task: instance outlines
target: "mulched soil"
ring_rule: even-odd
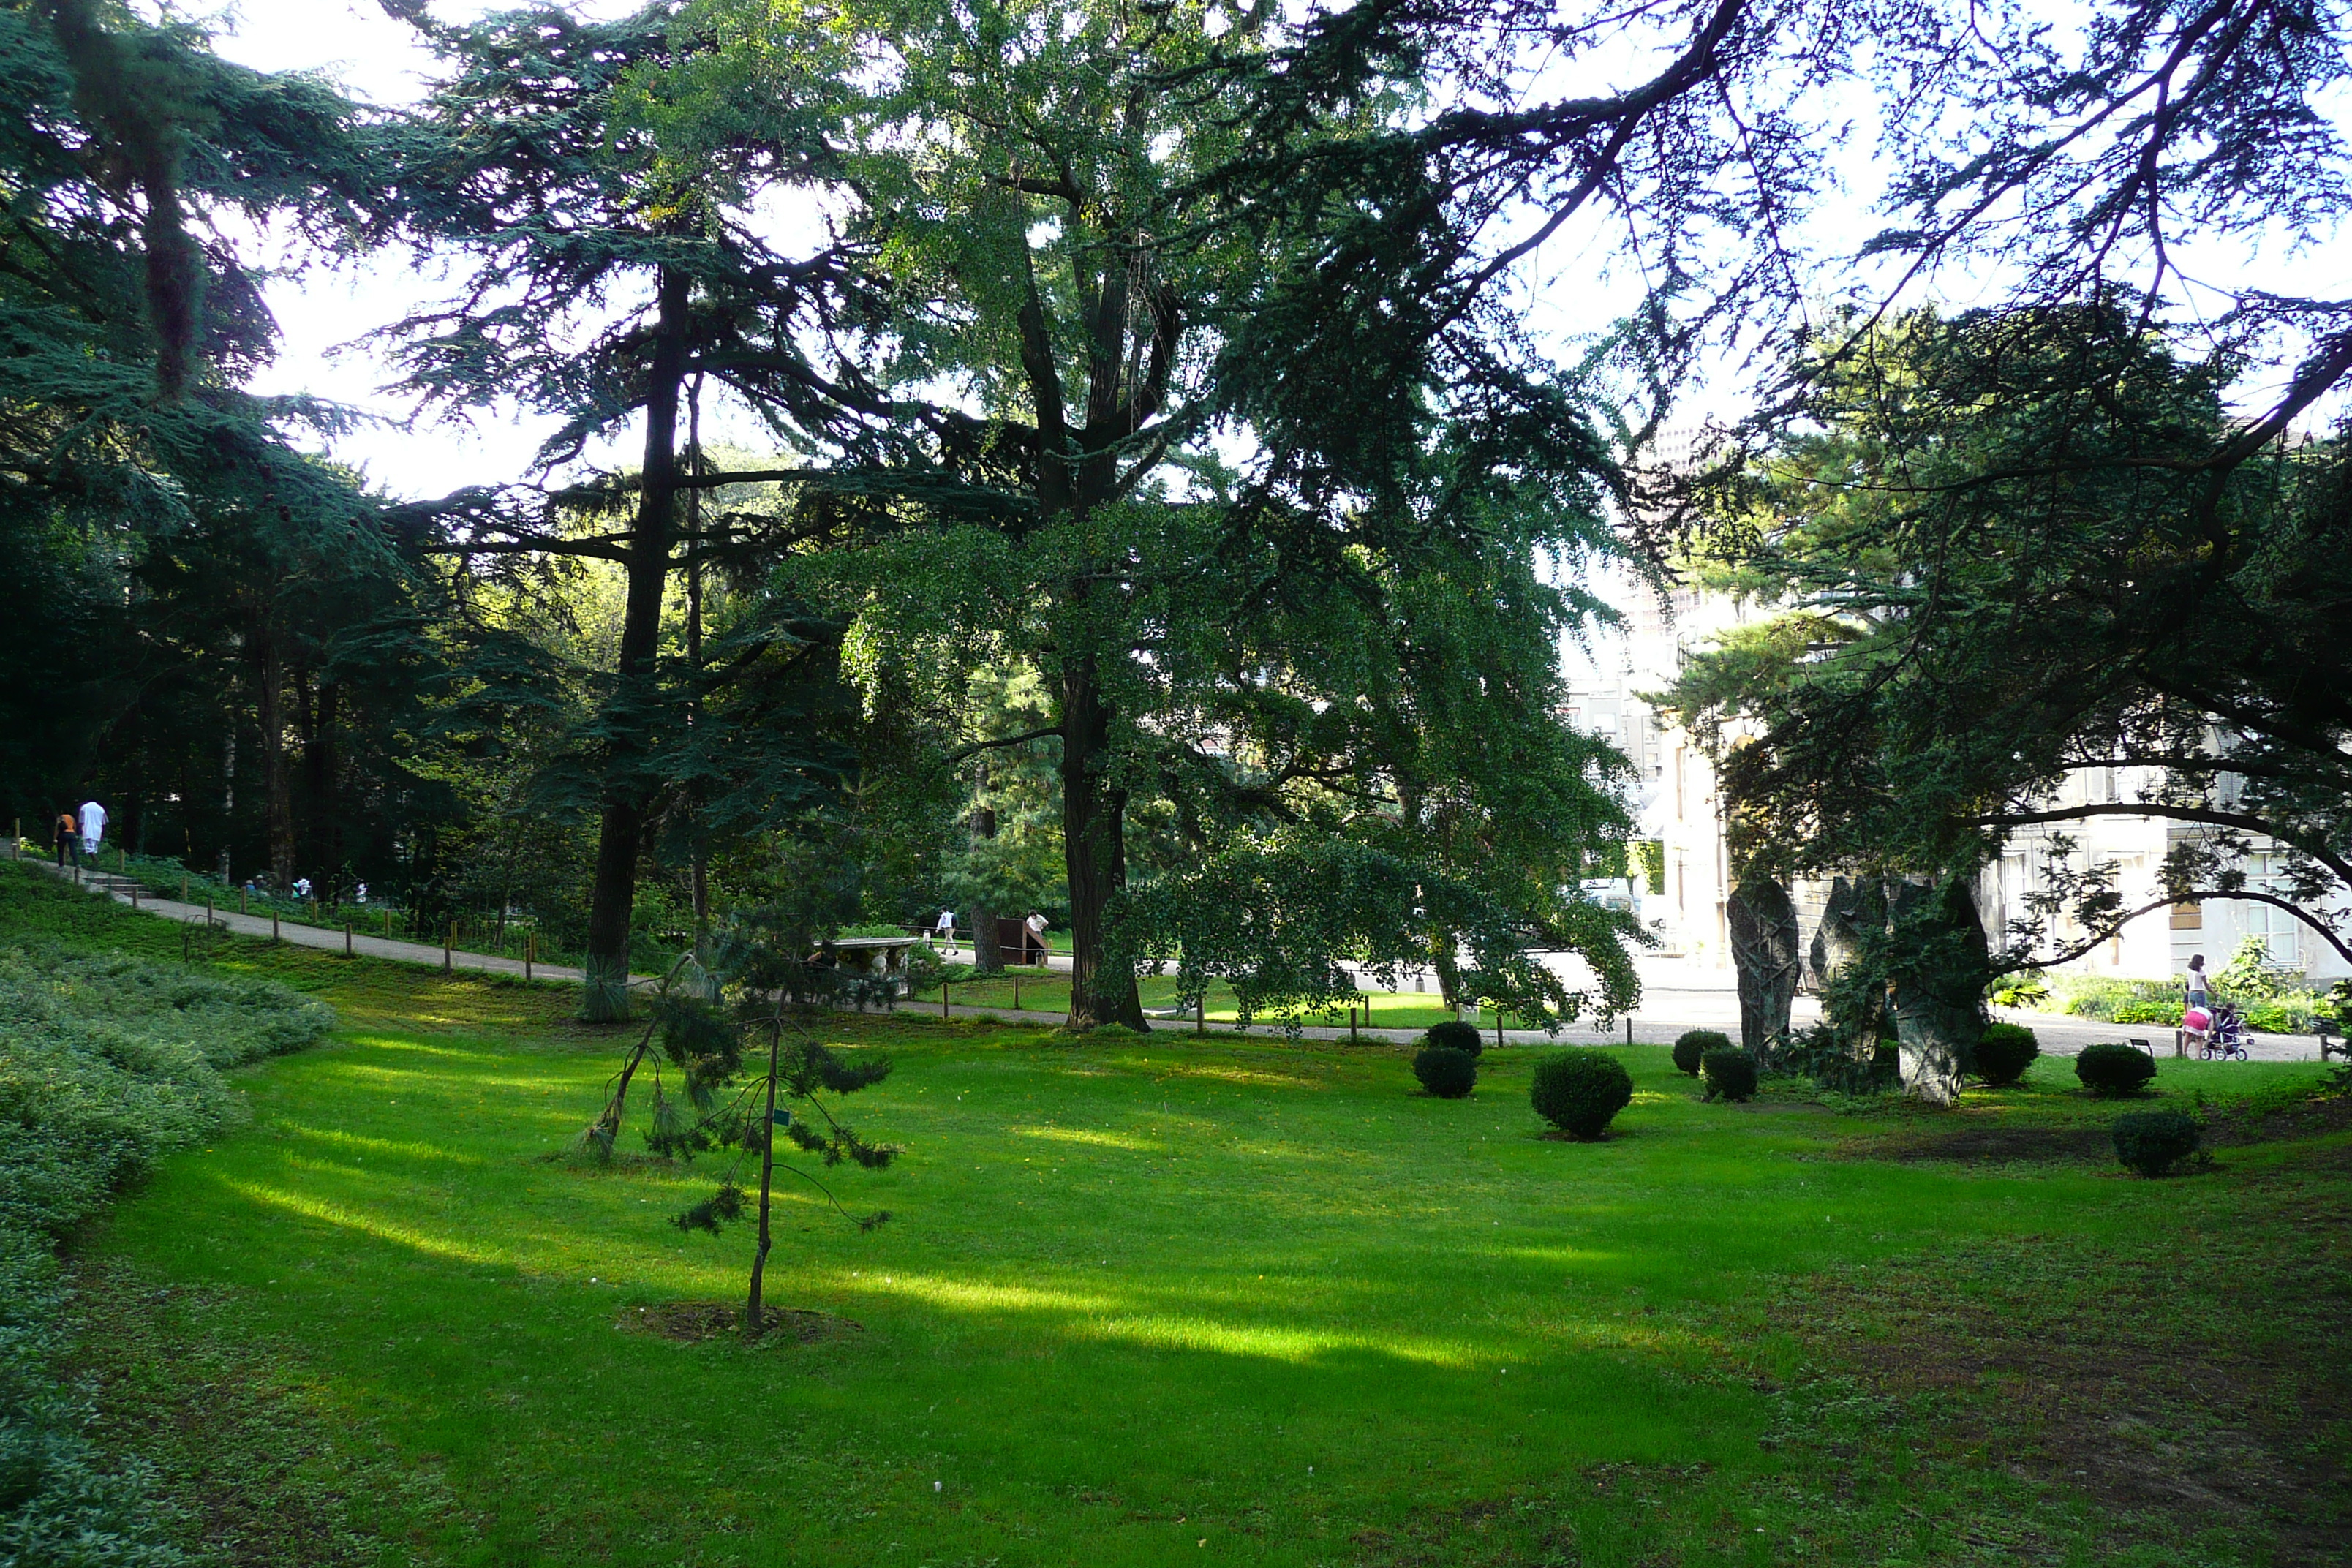
[[[1841,1370],[1889,1395],[1947,1395],[1950,1413],[1937,1432],[1945,1451],[2084,1493],[2121,1519],[2125,1533],[2155,1542],[2208,1530],[2242,1544],[2267,1541],[2266,1561],[2289,1567],[2352,1562],[2352,1366],[2342,1352],[2343,1313],[2352,1296],[2352,1186],[2322,1167],[2181,1183],[2178,1221],[2120,1247],[2023,1237],[1815,1281],[1787,1320],[1819,1365]]]
[[[744,1310],[739,1304],[705,1301],[679,1301],[623,1310],[614,1320],[614,1326],[628,1331],[647,1332],[679,1342],[697,1343],[726,1337],[740,1337]],[[763,1327],[768,1333],[786,1333],[802,1343],[810,1343],[861,1330],[863,1326],[850,1320],[816,1310],[765,1308]]]

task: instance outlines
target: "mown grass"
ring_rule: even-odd
[[[848,1205],[898,1216],[870,1235],[842,1226],[808,1188],[786,1184],[770,1299],[856,1324],[817,1342],[681,1344],[632,1330],[640,1308],[740,1295],[751,1238],[680,1234],[666,1223],[718,1173],[639,1163],[597,1172],[551,1159],[597,1106],[619,1042],[562,1023],[563,993],[243,945],[229,959],[311,983],[346,1018],[337,1046],[246,1073],[249,1125],[168,1163],[85,1253],[102,1276],[224,1303],[323,1445],[312,1468],[351,1467],[335,1531],[377,1542],[380,1560],[486,1563],[1122,1563],[1996,1562],[2279,1562],[2283,1524],[2255,1514],[2221,1525],[2097,1491],[2006,1439],[1997,1379],[1904,1385],[1857,1347],[1904,1340],[1988,1258],[2063,1258],[2066,1278],[2158,1311],[2177,1289],[2146,1265],[2233,1223],[2232,1278],[2308,1265],[2306,1237],[2342,1236],[2341,1131],[2231,1156],[2216,1175],[2148,1184],[2094,1158],[1946,1159],[1923,1138],[1969,1122],[1788,1104],[1702,1105],[1657,1048],[1628,1049],[1638,1094],[1605,1144],[1550,1142],[1525,1104],[1529,1051],[1490,1052],[1476,1097],[1449,1103],[1414,1095],[1405,1051],[1163,1037],[1102,1047],[906,1016],[830,1022],[840,1047],[891,1053],[895,1076],[844,1107],[864,1131],[906,1146],[891,1171],[832,1174]],[[2095,1128],[2116,1110],[2067,1092],[2067,1063],[2042,1062],[2025,1090],[1970,1099],[1990,1115]],[[2315,1068],[2164,1061],[2158,1086],[2183,1093],[2308,1089]],[[91,1355],[107,1376],[151,1390],[168,1344]],[[2324,1419],[2299,1437],[2336,1464],[2342,1431]],[[182,1484],[200,1494],[237,1480],[193,1466]]]
[[[1066,1012],[1071,983],[1066,973],[1022,968],[1016,984],[1013,972],[950,984],[946,1000],[958,1006],[1011,1010]],[[1420,1029],[1455,1016],[1434,992],[1360,992],[1356,1004],[1358,1024],[1367,1029]],[[1288,1021],[1317,1027],[1347,1027],[1349,1021],[1348,1006],[1254,1016],[1253,1024],[1277,1026]],[[1234,1024],[1239,1016],[1232,988],[1221,981],[1211,981],[1202,999],[1199,1019],[1209,1026]],[[1179,1007],[1178,983],[1171,976],[1145,975],[1138,982],[1141,1005],[1149,1011]],[[938,987],[922,990],[904,1005],[912,1009],[937,1008],[942,999]],[[1494,1009],[1482,1005],[1469,1016],[1480,1027],[1491,1030],[1497,1021]],[[1179,1031],[1190,1026],[1197,1015],[1188,1010],[1181,1016],[1159,1021],[1161,1027]],[[1537,1027],[1540,1025],[1507,1012],[1502,1020],[1507,1028]]]

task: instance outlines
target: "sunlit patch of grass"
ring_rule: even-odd
[[[722,1162],[647,1162],[633,1130],[609,1169],[550,1159],[598,1107],[626,1034],[575,1028],[543,994],[268,953],[344,1011],[336,1045],[242,1074],[253,1117],[128,1199],[98,1247],[142,1281],[216,1293],[355,1447],[381,1442],[467,1501],[463,1529],[375,1481],[390,1562],[520,1564],[1202,1563],[1464,1563],[1605,1562],[1768,1563],[1791,1539],[1822,1562],[1952,1561],[1953,1521],[2029,1519],[2059,1555],[2095,1561],[2098,1520],[1938,1445],[1933,1410],[1895,1409],[1865,1434],[1896,1483],[1856,1490],[1836,1453],[1782,1440],[1798,1351],[1757,1306],[1818,1278],[2035,1237],[2145,1241],[2178,1223],[2168,1188],[2080,1166],[1917,1166],[1826,1156],[1914,1117],[1706,1105],[1658,1047],[1625,1050],[1638,1089],[1607,1144],[1547,1142],[1525,1097],[1532,1050],[1488,1051],[1474,1100],[1418,1097],[1403,1049],[1302,1047],[1173,1030],[1108,1047],[903,1015],[824,1020],[824,1037],[895,1058],[894,1077],[844,1106],[861,1129],[907,1150],[888,1172],[820,1172],[850,1208],[896,1216],[860,1234],[804,1184],[780,1184],[769,1299],[855,1321],[859,1331],[752,1352],[728,1337],[686,1345],[613,1326],[641,1306],[738,1298],[749,1269],[750,1233],[683,1234],[669,1218],[716,1185]],[[2044,1065],[2000,1111],[2100,1126],[2119,1109],[2076,1095]],[[2286,1081],[2287,1069],[2226,1063],[2231,1078],[2161,1069],[2158,1088],[2194,1097]]]

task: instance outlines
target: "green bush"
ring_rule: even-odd
[[[1751,1100],[1757,1091],[1759,1079],[1758,1065],[1754,1057],[1743,1049],[1727,1047],[1707,1050],[1701,1059],[1701,1075],[1706,1086],[1704,1099],[1742,1102]]]
[[[1633,1079],[1622,1061],[1609,1052],[1595,1048],[1576,1048],[1556,1053],[1537,1063],[1531,1088],[1531,1104],[1538,1114],[1573,1139],[1591,1142],[1601,1138],[1614,1115],[1631,1101]]]
[[[1676,1039],[1672,1049],[1673,1061],[1678,1070],[1692,1076],[1699,1075],[1703,1058],[1708,1051],[1735,1049],[1732,1040],[1723,1032],[1707,1029],[1694,1029],[1685,1033]]]
[[[1431,1026],[1423,1034],[1422,1042],[1424,1047],[1462,1050],[1475,1057],[1481,1055],[1484,1040],[1480,1029],[1475,1025],[1453,1018]]]
[[[1453,1100],[1467,1097],[1475,1086],[1478,1059],[1469,1052],[1448,1047],[1432,1046],[1419,1049],[1412,1061],[1412,1071],[1425,1091],[1433,1097]]]
[[[2193,1117],[2180,1111],[2158,1110],[2125,1113],[2116,1120],[2111,1132],[2117,1158],[2124,1166],[2140,1175],[2153,1177],[2167,1175],[2193,1159],[2201,1148],[2202,1128]]]
[[[2030,1028],[2001,1023],[1990,1024],[1979,1039],[1974,1051],[1974,1070],[1985,1083],[1998,1087],[2015,1083],[2040,1054],[2037,1038]]]
[[[231,1095],[219,1069],[308,1045],[333,1023],[331,1009],[274,984],[223,980],[117,956],[84,957],[58,949],[0,949],[0,1563],[106,1563],[148,1568],[185,1561],[163,1538],[135,1479],[109,1476],[86,1436],[88,1399],[58,1382],[59,1289],[49,1242],[150,1169],[160,1155],[205,1135],[223,1119]]]
[[[2086,1046],[2075,1058],[2074,1070],[2082,1085],[2092,1093],[2103,1096],[2118,1096],[2137,1093],[2156,1076],[2156,1063],[2147,1052],[2121,1043],[2101,1043]]]

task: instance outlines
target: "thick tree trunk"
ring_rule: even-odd
[[[1726,910],[1735,965],[1740,1009],[1743,1047],[1769,1064],[1788,1041],[1793,1000],[1801,973],[1798,917],[1787,889],[1775,879],[1744,878],[1730,894]]]
[[[652,689],[669,560],[677,485],[677,424],[685,365],[689,280],[666,269],[657,283],[657,318],[649,380],[640,507],[628,547],[626,596],[613,699],[606,711],[613,731],[583,966],[583,1017],[591,1022],[625,1017],[632,910],[646,804],[646,786],[640,773],[656,694]]]
[[[1067,1026],[1076,1031],[1113,1024],[1140,1030],[1146,1027],[1131,968],[1105,964],[1105,921],[1111,900],[1124,884],[1124,793],[1103,779],[1103,766],[1108,756],[1111,716],[1098,689],[1091,658],[1075,658],[1064,672],[1062,775],[1066,867],[1072,908],[1073,975]]]
[[[1914,949],[1896,973],[1893,995],[1901,1060],[1901,1078],[1906,1092],[1930,1103],[1948,1106],[1958,1098],[1963,1076],[1973,1068],[1974,1051],[1988,1022],[1982,990],[1990,973],[1987,939],[1966,884],[1956,880],[1940,889],[1919,884],[1902,884],[1895,889],[1891,909],[1899,921],[1909,915],[1916,923],[1908,926]]]

